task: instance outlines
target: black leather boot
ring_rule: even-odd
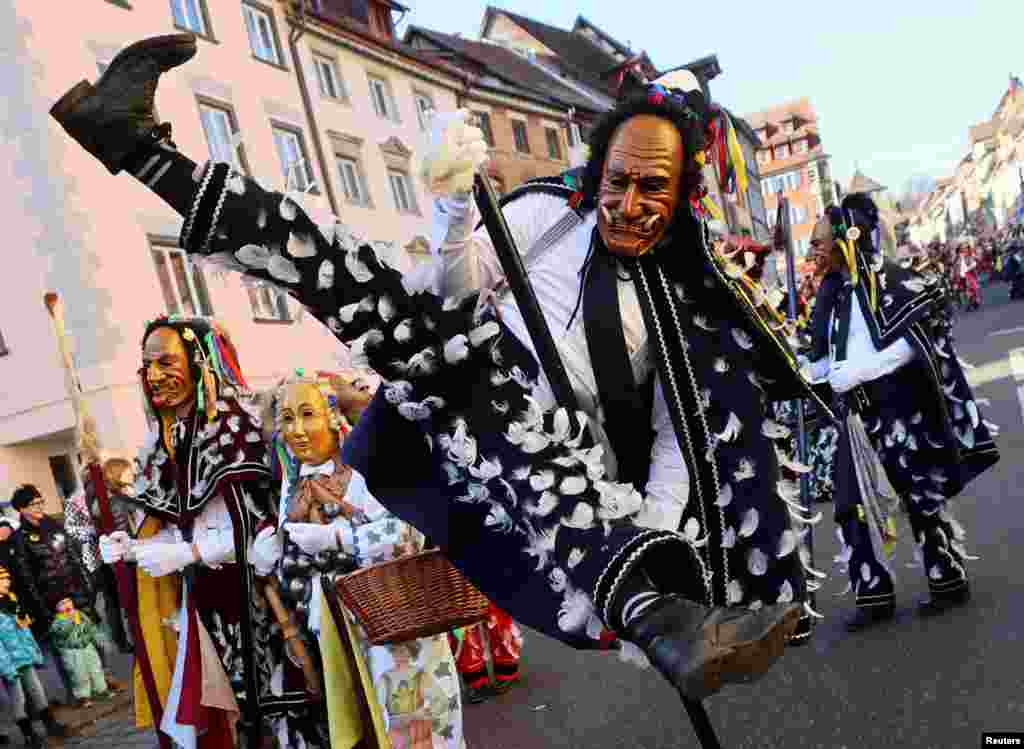
[[[77,142],[115,174],[125,168],[142,146],[170,138],[170,125],[157,123],[153,110],[154,99],[160,75],[188,61],[196,52],[196,38],[190,34],[175,34],[146,39],[131,45],[117,55],[95,85],[85,79],[73,87],[51,108],[50,113]]]
[[[679,597],[670,597],[662,604],[627,627],[623,637],[641,647],[658,670],[685,698],[701,700],[719,691],[724,685],[732,683],[751,683],[761,677],[782,654],[787,640],[796,629],[802,611],[800,604],[778,604],[753,611],[740,608],[710,608]]]
[[[23,735],[25,740],[25,745],[31,749],[45,749],[47,743],[45,739],[37,734],[33,727],[31,719],[25,718],[17,721],[17,724]]]
[[[787,647],[799,647],[808,644],[811,640],[813,629],[813,619],[805,613],[800,617],[797,627],[787,641]]]
[[[940,615],[952,608],[964,605],[970,601],[970,586],[965,579],[962,585],[951,591],[943,591],[932,588],[929,597],[920,601],[918,605],[919,614],[924,617]]]
[[[895,615],[895,606],[894,601],[880,605],[874,606],[858,606],[853,614],[845,622],[847,630],[851,632],[861,631],[881,622],[893,619]]]

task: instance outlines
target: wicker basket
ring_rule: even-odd
[[[439,550],[433,549],[361,569],[339,578],[336,583],[338,591],[346,605],[355,615],[365,630],[370,642],[375,645],[401,642],[448,632],[454,629],[479,623],[485,619],[489,602],[448,560]]]

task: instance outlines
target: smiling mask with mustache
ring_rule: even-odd
[[[639,115],[624,122],[612,137],[603,169],[602,180],[598,197],[598,230],[609,252],[623,256],[636,257],[647,253],[665,236],[680,201],[680,189],[685,153],[682,136],[670,121],[654,115]]]
[[[169,327],[158,327],[149,334],[144,343],[143,351],[144,373],[151,395],[153,407],[159,412],[168,412],[191,402],[196,396],[196,386],[189,360],[188,351],[178,331]]]

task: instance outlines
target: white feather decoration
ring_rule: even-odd
[[[721,489],[715,503],[719,508],[724,508],[730,505],[733,499],[733,491],[730,484],[725,484]]]
[[[756,531],[759,524],[759,515],[756,508],[750,508],[745,514],[738,534],[743,537],[751,537]]]

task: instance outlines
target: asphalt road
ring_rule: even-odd
[[[916,601],[927,593],[923,571],[905,566],[912,561],[911,542],[905,518],[900,517],[902,534],[895,561],[898,607],[896,620],[856,636],[845,631],[840,617],[853,605],[851,596],[837,597],[846,584],[831,562],[837,549],[830,513],[815,530],[817,567],[831,573],[818,597],[818,608],[825,616],[808,647],[789,650],[780,663],[755,686],[731,688],[705,702],[723,747],[873,749],[965,749],[979,746],[982,731],[1024,730],[1024,550],[1018,535],[1024,527],[1019,465],[1024,449],[1024,419],[1009,351],[1021,348],[1017,377],[1024,381],[1024,302],[1009,303],[1006,284],[989,288],[985,307],[962,317],[955,330],[960,356],[975,367],[968,372],[976,386],[976,397],[992,401],[982,415],[1000,426],[1001,462],[978,480],[950,506],[969,532],[967,550],[981,558],[970,565],[974,599],[969,606],[928,621],[916,616]],[[470,749],[533,749],[541,747],[571,747],[575,749],[663,749],[699,746],[681,704],[658,674],[618,663],[612,655],[577,652],[529,631],[524,645],[523,682],[506,694],[482,705],[466,706],[467,743]]]

